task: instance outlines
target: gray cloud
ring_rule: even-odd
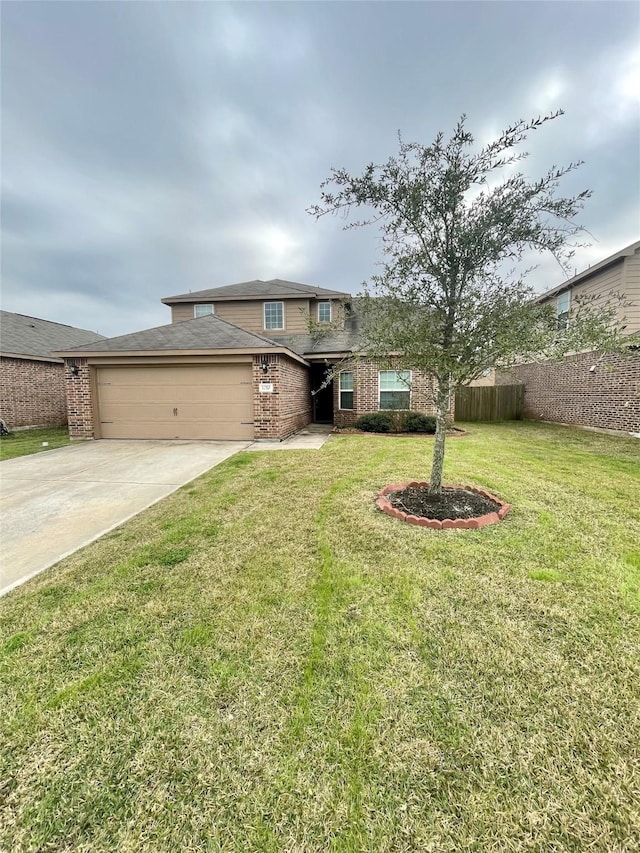
[[[581,219],[598,241],[575,258],[579,268],[639,237],[638,15],[634,3],[161,3],[7,3],[2,4],[3,308],[115,334],[169,321],[160,297],[255,277],[281,276],[357,292],[380,258],[374,231],[342,232],[342,221],[327,217],[316,223],[305,213],[332,165],[358,171],[370,160],[381,161],[395,151],[398,128],[406,138],[429,142],[438,130],[449,131],[462,112],[480,143],[515,119],[563,107],[568,115],[533,137],[526,171],[535,174],[554,164],[583,158],[586,164],[564,185],[567,192],[591,187],[595,192]],[[533,279],[539,288],[559,284],[560,271],[547,258]]]

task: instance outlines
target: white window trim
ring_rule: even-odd
[[[215,308],[214,304],[210,303],[196,303],[193,310],[194,318],[198,317],[196,308],[204,306],[211,307],[211,312],[208,314],[199,316],[207,316],[215,314]]]
[[[284,301],[278,300],[270,300],[263,303],[263,326],[265,331],[270,331],[285,330],[285,305]],[[267,305],[273,305],[275,304],[280,304],[282,307],[282,326],[278,327],[267,327],[266,320],[266,309]]]
[[[338,409],[340,411],[355,411],[355,372],[351,370],[345,371],[340,371],[339,376],[338,399],[339,404]],[[343,408],[341,405],[341,395],[343,391],[347,392],[351,392],[353,395],[353,404],[351,408]],[[343,373],[351,373],[353,380],[353,386],[351,389],[342,389],[342,377]]]
[[[567,290],[560,294],[556,298],[556,310],[558,314],[566,312],[559,312],[560,300],[561,298],[566,297],[567,299],[567,306],[566,311],[569,312],[571,305],[571,291]]]
[[[332,304],[330,300],[324,300],[317,303],[317,323],[331,323],[332,321],[333,313],[332,308]],[[329,321],[324,321],[320,320],[319,314],[321,305],[326,305],[327,303],[329,306]]]
[[[556,298],[556,316],[558,320],[559,328],[561,317],[564,321],[561,328],[564,329],[568,328],[571,308],[571,290],[567,290],[560,294]],[[567,296],[567,305],[565,311],[559,311],[560,305],[559,301],[560,298]]]
[[[386,409],[382,410],[380,405],[381,399],[381,389],[380,374],[383,372],[393,372],[397,373],[404,372],[403,370],[398,370],[391,369],[387,370],[378,370],[378,411],[407,411],[404,409]],[[411,410],[413,377],[411,369],[408,371],[409,377],[409,384],[407,389],[409,392],[409,410]],[[388,391],[390,389],[384,389]]]

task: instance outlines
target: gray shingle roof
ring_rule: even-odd
[[[3,310],[0,314],[0,349],[2,353],[27,356],[33,358],[54,359],[51,353],[95,341],[105,340],[103,336],[95,332]]]
[[[161,300],[165,305],[175,302],[229,299],[244,299],[277,297],[282,298],[302,298],[306,297],[333,298],[349,297],[350,294],[334,290],[330,290],[300,283],[276,279],[267,281],[259,280],[243,282],[220,287],[166,297]]]
[[[75,348],[60,348],[60,351],[81,353],[86,351],[112,353],[135,351],[188,350],[225,349],[237,349],[248,350],[287,346],[271,339],[249,332],[214,315],[202,317],[103,340]]]
[[[324,354],[350,352],[359,351],[361,342],[360,337],[358,316],[353,307],[351,312],[346,316],[344,329],[330,329],[322,337],[314,339],[311,335],[273,336],[274,340],[281,342],[299,354],[311,357],[315,354],[323,353]]]

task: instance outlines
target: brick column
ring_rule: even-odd
[[[266,356],[254,355],[253,360],[254,419],[254,439],[277,439],[281,437],[279,427],[280,395],[280,369],[279,356],[275,354]],[[273,385],[273,389],[271,393],[260,392],[260,383],[269,383]],[[268,359],[269,368],[267,372],[262,369],[262,358]]]
[[[69,436],[73,439],[87,439],[94,438],[94,434],[91,379],[89,366],[86,359],[81,358],[65,359],[65,381],[67,401]]]

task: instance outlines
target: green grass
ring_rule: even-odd
[[[3,599],[1,629],[0,850],[22,851],[416,851],[636,851],[640,846],[640,443],[630,439],[522,423],[470,426],[470,436],[449,441],[445,481],[481,485],[514,504],[505,521],[482,530],[436,532],[404,525],[377,511],[372,498],[382,484],[427,474],[431,439],[333,437],[322,450],[239,455]]]
[[[20,456],[28,455],[64,446],[70,443],[67,426],[36,429],[29,429],[12,432],[9,436],[0,437],[0,461]],[[43,446],[43,442],[47,442],[48,446]]]

